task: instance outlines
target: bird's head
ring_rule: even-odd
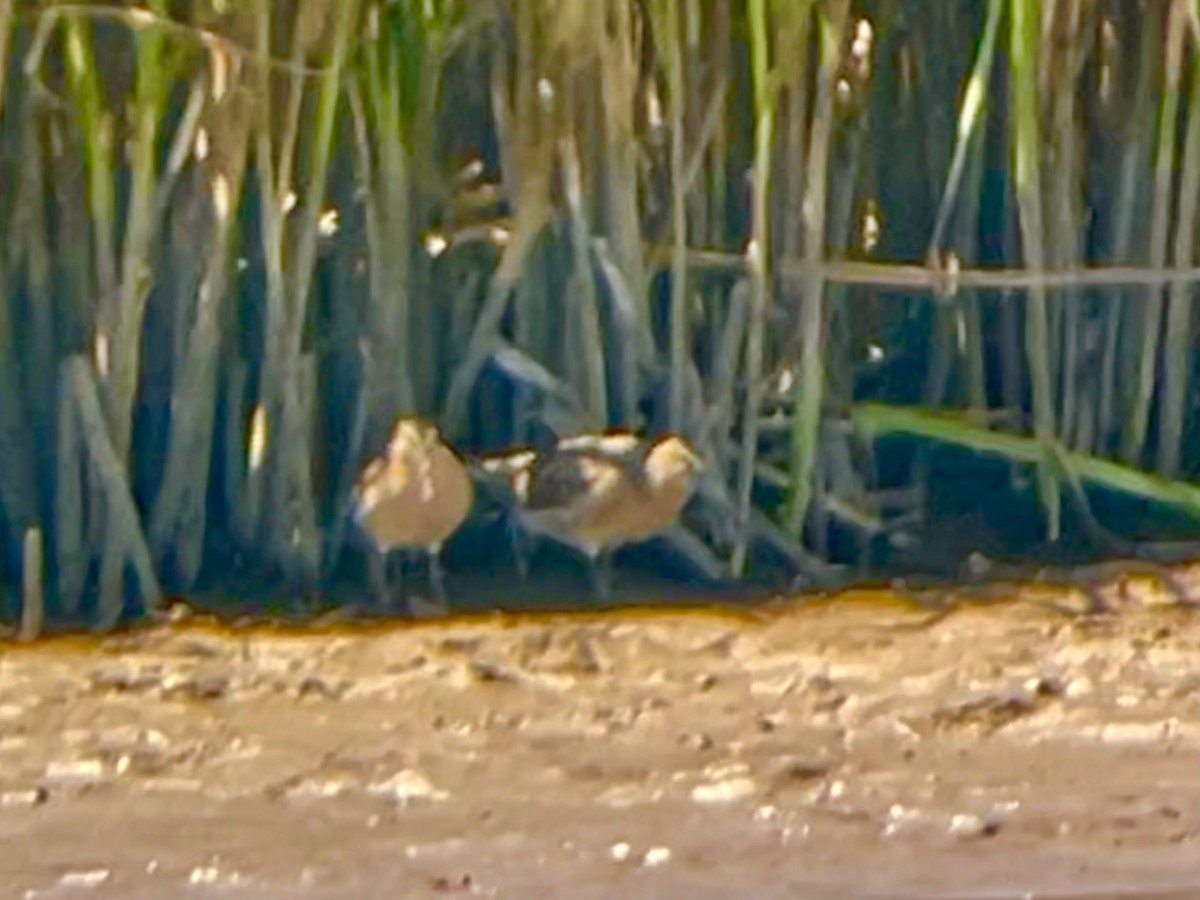
[[[387,447],[387,455],[391,457],[405,456],[415,453],[427,452],[440,442],[440,434],[436,425],[414,417],[399,418],[394,426]]]
[[[705,467],[703,460],[693,447],[679,435],[669,434],[654,442],[646,456],[646,476],[651,485],[660,486],[671,484],[685,484],[690,486],[695,476],[704,471]]]

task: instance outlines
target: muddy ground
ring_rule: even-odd
[[[231,627],[196,618],[101,639],[72,638],[0,647],[0,892],[5,897],[171,898],[624,897],[1200,897],[1200,616],[1132,589],[1115,615],[1083,616],[1053,608],[1044,591],[938,612],[875,596],[848,594],[818,602],[781,602],[752,614],[667,611],[560,617],[478,617],[415,626]]]

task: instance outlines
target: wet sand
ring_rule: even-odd
[[[1083,616],[1053,608],[1034,595],[936,613],[860,592],[814,603],[778,603],[758,614],[669,611],[554,616],[481,616],[436,623],[309,628],[229,627],[198,618],[100,639],[58,638],[27,646],[0,644],[0,883],[4,897],[172,898],[621,897],[1200,897],[1200,614],[1158,602],[1128,602],[1115,615]]]

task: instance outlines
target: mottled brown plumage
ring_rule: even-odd
[[[695,475],[703,469],[700,457],[681,436],[668,434],[650,443],[629,431],[599,435],[583,435],[563,440],[547,451],[521,451],[484,463],[485,469],[506,475],[512,483],[517,520],[523,529],[575,547],[594,564],[603,555],[605,568],[598,592],[607,596],[607,554],[620,546],[648,539],[674,523],[693,493]]]
[[[394,550],[421,549],[428,555],[431,584],[438,599],[444,603],[445,598],[439,556],[444,543],[459,527],[471,509],[474,497],[474,486],[463,460],[444,442],[436,426],[414,418],[401,418],[395,425],[384,455],[369,462],[358,479],[354,495],[354,518],[384,558]]]

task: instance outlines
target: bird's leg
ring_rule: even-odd
[[[437,544],[429,547],[427,551],[429,570],[429,578],[431,590],[435,599],[445,607],[446,599],[444,579],[444,575],[440,559],[441,545]]]
[[[387,607],[390,611],[399,608],[402,604],[406,595],[404,566],[407,558],[407,549],[403,548],[393,554],[394,561],[390,575],[392,584],[388,599]]]
[[[445,597],[444,580],[440,558],[441,543],[425,548],[429,569],[429,580],[433,601],[431,602],[415,594],[409,594],[407,598],[407,607],[411,615],[418,620],[447,615],[449,610]]]
[[[589,555],[589,567],[592,577],[593,587],[599,599],[607,603],[611,599],[612,569],[612,551],[607,548],[603,548]]]
[[[529,561],[524,539],[523,531],[515,514],[510,513],[507,518],[507,525],[516,568],[519,576],[523,580],[528,580],[529,572]]]
[[[380,550],[372,550],[368,555],[368,583],[375,604],[378,609],[386,609],[389,604],[388,597],[388,554]]]

